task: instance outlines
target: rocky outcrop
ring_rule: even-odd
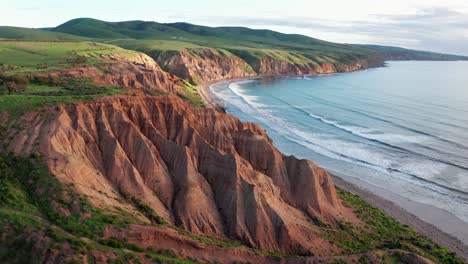
[[[186,49],[178,51],[164,51],[157,55],[156,61],[163,69],[183,79],[189,80],[194,83],[198,83],[208,82],[216,80],[255,76],[256,74],[253,70],[250,65],[240,58],[224,50],[208,48],[199,48],[195,49]]]
[[[48,114],[51,121],[46,123],[38,116],[31,116],[29,122],[32,126],[11,137],[10,151],[26,154],[35,151],[43,152],[48,160],[48,165],[52,173],[65,184],[73,183],[77,192],[87,195],[93,204],[102,208],[113,208],[118,207],[131,212],[143,220],[148,220],[124,200],[131,197],[152,208],[164,219],[194,233],[239,240],[248,245],[274,251],[299,254],[316,254],[320,252],[338,252],[337,248],[321,237],[318,229],[313,223],[318,219],[330,223],[340,219],[354,221],[352,214],[339,202],[329,174],[309,161],[283,155],[274,147],[263,129],[253,123],[243,123],[235,117],[208,109],[195,109],[181,99],[174,97],[112,97],[93,102],[61,107]]]

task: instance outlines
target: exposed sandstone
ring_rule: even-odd
[[[165,70],[183,79],[191,80],[192,82],[197,83],[208,82],[216,80],[236,78],[255,76],[256,74],[246,62],[240,58],[224,50],[207,48],[199,48],[197,49],[186,49],[179,51],[166,51],[159,54],[156,60],[159,65]]]
[[[347,63],[334,63],[325,62],[321,63],[305,58],[303,63],[296,63],[289,60],[267,55],[256,58],[250,58],[249,63],[238,56],[221,49],[199,48],[194,48],[177,51],[163,51],[152,55],[163,69],[183,79],[190,80],[195,83],[209,82],[217,80],[226,79],[241,78],[260,75],[266,76],[277,75],[284,75],[327,74],[341,72],[349,72],[383,65],[383,58],[377,54],[369,55],[367,59],[357,59]]]
[[[96,66],[76,66],[70,69],[66,69],[61,71],[48,73],[35,73],[36,76],[64,77],[81,78],[90,78],[92,82],[96,84],[107,85],[137,89],[157,90],[174,94],[184,94],[183,81],[177,77],[162,70],[156,62],[148,56],[142,53],[135,53],[137,54],[129,58],[116,55],[101,55],[101,62]]]
[[[340,250],[320,237],[317,227],[312,222],[317,218],[332,223],[337,219],[355,220],[338,199],[329,174],[309,161],[284,156],[274,147],[263,129],[253,123],[242,123],[237,118],[208,109],[194,109],[187,103],[175,97],[112,97],[89,103],[84,103],[58,108],[47,124],[37,121],[13,138],[10,149],[20,154],[38,150],[46,155],[51,172],[64,183],[73,183],[79,193],[88,195],[94,205],[107,208],[117,206],[136,213],[131,204],[122,202],[123,197],[135,197],[152,208],[166,220],[195,233],[241,240],[248,245],[286,253],[313,254],[320,252],[336,252]]]

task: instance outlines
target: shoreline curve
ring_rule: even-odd
[[[460,234],[459,231],[462,230],[462,226],[468,226],[467,224],[445,210],[413,201],[394,193],[356,179],[350,180],[351,176],[339,176],[329,171],[332,176],[335,186],[349,192],[359,196],[370,205],[382,210],[400,222],[411,227],[418,233],[432,239],[436,242],[446,247],[461,257],[468,261],[468,229]],[[200,84],[197,86],[197,90],[205,106],[220,112],[226,112],[225,107],[212,91],[210,87],[215,84],[226,82],[232,82],[262,78],[267,77],[284,77],[282,76],[261,76],[246,78],[238,78],[218,80]],[[386,195],[377,195],[377,189],[380,194],[385,191]],[[448,221],[446,225],[442,225],[441,221]],[[390,195],[393,199],[387,199]],[[293,75],[285,75],[285,77]],[[400,205],[405,203],[405,206]]]

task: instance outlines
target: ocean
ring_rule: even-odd
[[[390,191],[412,201],[438,207],[452,214],[468,224],[468,62],[410,62],[388,62],[386,67],[371,69],[350,73],[317,76],[261,78],[213,84],[210,89],[224,105],[227,111],[245,121],[258,123],[267,130],[276,147],[286,154],[308,159],[345,179],[356,178],[371,185]]]

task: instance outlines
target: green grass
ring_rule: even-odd
[[[47,85],[33,84],[29,84],[24,94],[42,95],[46,95],[51,93],[55,93],[68,92],[63,86],[53,86]]]
[[[21,73],[62,70],[73,66],[72,61],[81,56],[85,57],[89,60],[85,64],[90,65],[98,63],[102,61],[101,55],[118,55],[126,58],[130,58],[136,54],[136,52],[123,49],[112,45],[90,42],[67,42],[35,41],[10,41],[0,40],[0,68],[10,74],[17,73]]]
[[[74,234],[94,239],[103,235],[104,225],[111,224],[118,226],[125,226],[134,221],[126,215],[105,214],[100,210],[93,207],[87,202],[85,198],[77,195],[73,192],[70,186],[64,186],[48,172],[40,157],[18,157],[11,155],[0,155],[0,179],[2,183],[2,192],[0,195],[0,205],[3,207],[25,212],[42,217],[53,223]],[[67,211],[71,214],[65,215],[59,211]],[[89,216],[85,219],[81,218],[84,214]]]
[[[74,60],[89,66],[96,66],[99,70],[100,64],[109,63],[103,60],[102,55],[116,55],[125,58],[130,61],[137,57],[137,52],[120,48],[116,46],[91,42],[61,42],[39,41],[0,41],[0,73],[7,76],[21,75],[31,79],[33,73],[48,71],[60,71],[74,66]],[[66,78],[59,78],[54,83],[38,82],[32,79],[25,92],[7,94],[0,92],[0,112],[9,112],[11,117],[15,118],[26,112],[45,106],[52,106],[82,101],[91,101],[100,96],[111,95],[121,92],[118,88],[93,85],[89,84],[89,80],[72,82]],[[203,106],[202,102],[194,87],[188,86],[183,96],[197,106]],[[0,80],[0,91],[2,85]]]
[[[124,197],[126,201],[134,205],[136,209],[140,212],[147,218],[151,221],[151,223],[159,226],[163,226],[167,225],[167,224],[166,220],[158,215],[154,210],[154,209],[145,204],[139,199],[135,197],[127,195],[128,194],[123,194]]]
[[[383,53],[386,59],[391,60],[433,60],[437,61],[452,60],[467,60],[468,58],[467,56],[462,56],[446,54],[408,49],[397,47],[388,46],[372,45],[355,45],[355,46],[368,48],[379,52]]]
[[[348,254],[363,253],[380,249],[399,249],[414,253],[428,258],[438,263],[444,263],[461,264],[465,262],[444,248],[428,238],[419,235],[411,228],[402,224],[382,211],[369,205],[358,196],[342,190],[338,189],[338,193],[346,206],[351,207],[356,214],[367,225],[363,228],[357,228],[352,224],[343,222],[339,223],[338,228],[323,229],[323,233],[330,241],[347,250]]]
[[[59,32],[52,32],[45,30],[25,28],[4,26],[0,26],[0,38],[10,39],[25,40],[25,39],[30,40],[38,40],[61,41],[69,41],[86,40],[87,38],[63,33]]]
[[[103,41],[106,43],[112,44],[128,49],[143,51],[146,53],[153,51],[177,51],[190,48],[193,49],[199,48],[203,48],[204,46],[197,45],[189,42],[173,40],[162,40],[130,39],[125,40],[124,38],[120,40],[115,40]]]
[[[28,86],[28,90],[24,93],[0,95],[0,113],[8,112],[11,120],[19,117],[25,113],[40,108],[85,101],[92,101],[99,97],[120,93],[124,90],[113,87],[100,86],[99,91],[93,94],[84,94],[74,93],[64,89],[63,87],[59,87],[39,85],[34,85],[31,87]]]
[[[34,253],[40,253],[40,247],[33,252],[29,251],[33,245],[43,247],[44,250],[48,248],[59,248],[67,242],[77,254],[85,253],[99,246],[96,240],[104,234],[104,227],[110,225],[117,227],[126,227],[130,223],[139,223],[134,217],[128,214],[105,213],[91,206],[84,197],[78,196],[72,191],[70,186],[64,186],[49,173],[43,162],[41,157],[36,156],[26,157],[17,157],[11,154],[7,155],[3,154],[0,157],[0,232],[7,235],[8,239],[0,238],[0,262],[6,260],[10,261],[23,257],[17,255],[16,252],[22,252],[32,260],[39,256],[33,256]],[[44,234],[51,239],[35,244],[34,239]],[[130,246],[134,250],[138,249],[134,246]],[[62,213],[66,211],[70,214]]]
[[[181,95],[181,97],[189,101],[196,107],[204,107],[204,104],[202,99],[196,87],[188,83],[185,83],[185,94],[183,95]]]

